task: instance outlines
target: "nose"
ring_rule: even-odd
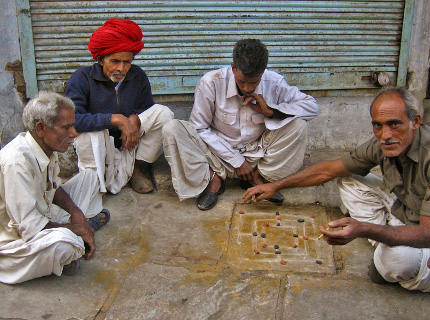
[[[69,135],[72,139],[73,138],[77,137],[78,134],[74,126],[72,126],[71,128],[70,126]]]
[[[381,133],[381,139],[384,140],[389,140],[393,136],[391,128],[388,126],[382,126]]]
[[[121,62],[119,64],[118,62],[117,68],[118,72],[124,73],[126,69],[125,63]]]
[[[243,87],[243,89],[245,93],[249,93],[253,92],[255,88],[254,87],[253,85],[245,83]]]

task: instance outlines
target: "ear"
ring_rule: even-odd
[[[104,57],[98,56],[97,59],[98,62],[102,67],[104,63]]]
[[[422,118],[420,114],[416,114],[414,120],[412,122],[413,126],[412,127],[413,130],[417,130],[421,124],[422,120]]]
[[[236,68],[234,64],[234,62],[233,63],[232,61],[231,66],[234,71]]]
[[[37,136],[40,137],[44,137],[44,136],[46,133],[46,128],[47,128],[46,124],[42,121],[38,121],[35,126],[35,131]]]

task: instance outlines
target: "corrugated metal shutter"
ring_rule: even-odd
[[[386,72],[395,83],[397,77],[405,0],[305,1],[75,1],[29,0],[30,8],[38,88],[62,91],[62,85],[76,69],[93,63],[87,48],[89,36],[109,18],[131,19],[138,23],[144,34],[145,49],[135,58],[135,63],[143,68],[150,78],[154,94],[169,94],[192,93],[197,80],[207,71],[230,64],[233,45],[239,39],[252,37],[261,39],[268,47],[270,53],[269,67],[284,75],[289,83],[299,86],[302,90],[355,89],[376,87],[370,76],[375,72]]]

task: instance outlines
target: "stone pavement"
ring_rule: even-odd
[[[397,285],[379,285],[371,283],[367,276],[367,266],[372,256],[372,248],[366,239],[358,239],[343,247],[331,247],[323,240],[318,241],[316,227],[342,215],[338,208],[325,205],[336,200],[336,191],[333,182],[321,187],[287,190],[283,191],[287,203],[281,207],[269,203],[245,204],[241,201],[242,190],[231,180],[227,185],[227,189],[214,209],[204,212],[198,210],[193,199],[180,202],[169,184],[169,174],[155,173],[160,190],[143,196],[126,187],[117,195],[105,195],[104,206],[112,212],[111,222],[96,233],[97,251],[93,259],[81,262],[81,268],[77,276],[50,276],[15,285],[0,284],[0,319],[260,319],[430,319],[429,294],[410,292]],[[282,255],[273,254],[273,242],[279,242]],[[259,248],[264,241],[270,244],[266,249]],[[283,220],[277,219],[275,213],[278,209]],[[303,224],[296,222],[299,217],[305,218]],[[281,258],[286,260],[285,266],[278,263]],[[315,259],[321,259],[322,265],[315,264]],[[268,234],[266,239],[261,238],[261,232]],[[252,231],[258,231],[258,236],[251,236]],[[292,248],[291,243],[298,243],[298,248]],[[263,226],[264,222],[270,222],[270,227]],[[297,238],[292,237],[292,233],[299,233]],[[246,212],[242,215],[238,212],[242,209]],[[277,220],[282,226],[275,227]],[[310,239],[303,240],[305,233]],[[257,248],[261,253],[252,252]]]

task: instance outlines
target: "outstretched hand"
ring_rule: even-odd
[[[257,202],[262,200],[271,198],[278,190],[276,188],[274,183],[269,183],[265,184],[261,184],[248,189],[246,191],[242,197],[242,198],[245,202],[250,201],[254,196],[253,202]]]
[[[344,245],[357,238],[360,234],[360,222],[352,218],[341,218],[343,219],[336,220],[329,223],[328,226],[331,228],[343,228],[340,230],[330,231],[321,226],[319,228],[324,238],[328,244],[333,245]]]

